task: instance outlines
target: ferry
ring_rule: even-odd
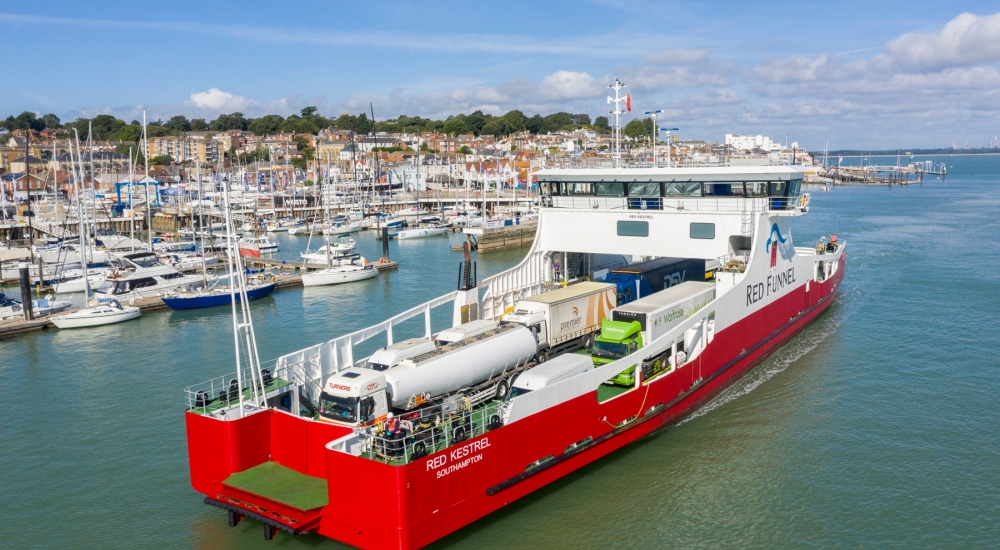
[[[578,168],[543,169],[535,173],[542,195],[534,243],[518,266],[477,282],[468,257],[460,269],[458,290],[402,312],[375,325],[284,355],[267,368],[237,365],[236,372],[185,389],[185,414],[191,486],[233,526],[247,520],[262,524],[265,538],[312,533],[360,548],[418,548],[434,542],[648,434],[679,422],[741,378],[809,325],[833,303],[845,274],[846,243],[833,238],[818,245],[795,246],[793,221],[806,213],[801,166]],[[636,304],[621,315],[614,285],[601,282],[612,269],[658,258],[688,259],[705,268],[674,273],[651,296],[661,300],[644,310]],[[454,356],[488,373],[464,385],[428,379]],[[393,328],[404,322],[422,324],[424,337],[394,343]],[[430,313],[437,308],[450,309],[452,328],[434,333]],[[362,357],[357,346],[373,338],[386,345],[370,357]],[[592,358],[587,349],[618,351]],[[633,509],[608,510],[607,514],[635,514]],[[403,381],[428,390],[408,391]]]

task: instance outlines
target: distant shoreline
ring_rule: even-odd
[[[921,156],[945,156],[949,157],[966,156],[999,156],[1000,152],[987,152],[977,153],[973,152],[953,153],[945,153],[941,152],[929,153],[917,151],[913,151],[906,154],[902,153],[887,153],[883,152],[868,154],[862,154],[852,151],[851,154],[831,151],[826,154],[828,158],[837,157],[851,158],[856,157],[898,157]],[[812,151],[814,158],[820,158],[824,153]]]

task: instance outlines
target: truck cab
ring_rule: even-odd
[[[503,316],[500,323],[503,325],[514,324],[526,327],[534,334],[539,350],[547,349],[549,346],[547,321],[545,311],[538,308],[536,304],[529,303],[527,304],[518,304],[514,311]]]
[[[384,374],[376,369],[349,367],[328,377],[320,397],[320,417],[323,421],[355,427],[371,424],[386,416],[389,412],[386,390],[386,379]]]
[[[604,319],[602,323],[601,331],[588,351],[595,366],[599,366],[613,362],[635,352],[643,346],[642,333],[642,325],[637,321],[627,322]],[[609,381],[616,385],[629,386],[633,385],[635,380],[635,367],[633,366],[617,375]]]

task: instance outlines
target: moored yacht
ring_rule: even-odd
[[[198,288],[204,286],[204,278],[199,275],[184,275],[174,268],[160,263],[155,253],[147,252],[127,255],[122,258],[124,264],[131,272],[122,273],[112,281],[112,285],[107,291],[105,297],[121,300],[125,300],[143,297],[161,296],[169,291],[180,288]]]

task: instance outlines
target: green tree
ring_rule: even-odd
[[[9,129],[14,130],[18,129],[25,130],[29,129],[37,131],[45,129],[45,122],[41,119],[36,118],[35,114],[29,111],[25,111],[12,120]]]
[[[335,120],[334,125],[337,129],[342,130],[348,130],[356,125],[356,117],[352,116],[347,113],[342,113],[340,117]]]
[[[538,134],[540,131],[544,123],[544,119],[539,115],[537,114],[525,121],[525,129],[534,134]]]
[[[356,117],[354,131],[358,134],[369,134],[372,130],[372,123],[367,117],[366,113],[362,113]]]
[[[178,135],[182,133],[191,131],[190,121],[184,115],[178,115],[171,118],[165,123],[161,125],[171,134]]]
[[[483,135],[499,136],[504,134],[503,129],[500,124],[494,121],[490,121],[481,128],[480,134]]]
[[[195,132],[205,131],[209,131],[209,126],[207,122],[202,118],[197,119],[192,119],[190,122],[191,131],[197,131]]]
[[[41,119],[44,123],[46,128],[61,128],[61,122],[57,115],[50,113],[45,115]]]
[[[634,119],[628,122],[622,131],[624,135],[639,141],[650,141],[654,131],[652,119],[648,118],[643,119]]]
[[[457,152],[463,154],[471,154],[474,152],[467,146],[463,145],[463,146],[459,148]]]
[[[506,126],[507,133],[521,132],[525,130],[527,118],[520,110],[512,110],[505,114],[501,118]]]
[[[233,112],[235,113],[221,115],[210,123],[210,129],[216,131],[246,130],[248,126],[248,121],[241,112]]]
[[[258,136],[271,135],[277,134],[284,120],[282,116],[271,114],[259,118],[253,119],[248,126],[248,130]]]
[[[475,135],[480,135],[483,127],[488,121],[488,118],[480,111],[478,110],[465,117],[465,123],[469,130]]]
[[[610,133],[611,131],[609,124],[608,118],[605,116],[598,116],[594,121],[593,125],[593,129],[601,133]]]
[[[142,127],[137,123],[122,126],[117,133],[117,139],[124,142],[131,142],[138,143],[142,134]]]
[[[150,163],[154,165],[161,164],[168,164],[173,163],[173,159],[171,155],[165,154],[161,154],[163,155],[158,155],[150,158]]]
[[[572,129],[574,126],[573,115],[565,112],[559,112],[548,115],[544,118],[544,122],[540,130],[540,133],[546,133]]]
[[[311,121],[300,117],[296,115],[292,115],[280,124],[279,131],[283,133],[293,133],[297,134],[302,133],[306,133],[315,135],[319,132],[319,128]]]
[[[586,125],[587,126],[591,125],[591,119],[589,114],[576,114],[571,116],[574,124],[580,126]]]
[[[469,133],[469,129],[465,121],[461,118],[455,117],[451,117],[444,123],[444,132],[453,136]]]

